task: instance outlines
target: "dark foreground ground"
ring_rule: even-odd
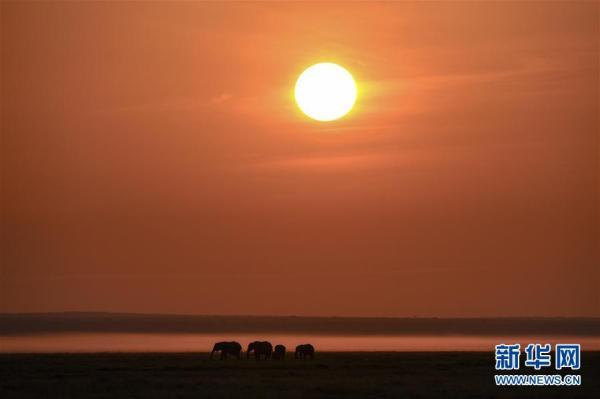
[[[494,353],[320,353],[314,361],[300,361],[289,358],[281,362],[257,362],[253,360],[208,361],[208,355],[188,353],[144,354],[0,354],[0,397],[5,398],[267,398],[446,398],[450,397],[467,398],[509,397],[516,398],[600,398],[600,352],[584,352],[582,356],[582,387],[497,387],[494,382]],[[521,368],[520,373],[534,373],[533,369]],[[554,369],[545,369],[542,373],[555,374]]]

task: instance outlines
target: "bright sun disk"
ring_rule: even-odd
[[[299,77],[296,83],[295,90],[295,99],[301,111],[311,118],[320,121],[332,121],[340,118],[347,114],[352,108],[356,100],[357,94],[357,89],[356,84],[351,74],[345,68],[333,63],[318,63],[306,69]]]

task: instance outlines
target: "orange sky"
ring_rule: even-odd
[[[1,129],[2,218],[0,312],[95,310],[169,313],[403,316],[488,316],[525,315],[600,316],[598,159],[599,103],[599,6],[597,2],[459,3],[160,3],[59,3],[1,2]],[[352,71],[361,91],[354,111],[341,121],[320,124],[300,114],[291,98],[295,79],[308,65],[332,60]]]

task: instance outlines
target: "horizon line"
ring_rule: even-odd
[[[463,320],[484,319],[509,319],[513,320],[526,319],[600,319],[600,315],[596,316],[566,316],[562,315],[550,316],[546,315],[510,316],[403,316],[376,316],[354,315],[303,315],[289,314],[285,315],[277,314],[225,314],[191,313],[135,312],[92,310],[65,310],[63,311],[33,312],[0,312],[0,316],[23,316],[46,315],[97,315],[164,316],[197,317],[242,317],[257,318],[261,317],[266,318],[301,318],[324,319],[427,319],[454,320],[459,319]]]

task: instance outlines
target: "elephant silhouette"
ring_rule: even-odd
[[[281,360],[285,359],[286,347],[283,345],[276,345],[273,352],[272,357],[273,360]]]
[[[249,358],[251,352],[254,352],[255,359],[259,361],[263,355],[265,360],[270,359],[273,351],[273,347],[271,343],[266,341],[254,341],[248,345],[247,354],[247,358]]]
[[[232,341],[230,342],[221,342],[215,343],[210,355],[210,359],[212,359],[213,355],[216,351],[220,351],[220,359],[223,360],[230,354],[238,359],[242,358],[241,357],[242,346],[238,342]]]
[[[310,357],[311,360],[314,359],[314,351],[315,353],[314,347],[310,344],[304,344],[296,346],[295,355],[294,357],[297,359],[305,359],[309,357]]]

